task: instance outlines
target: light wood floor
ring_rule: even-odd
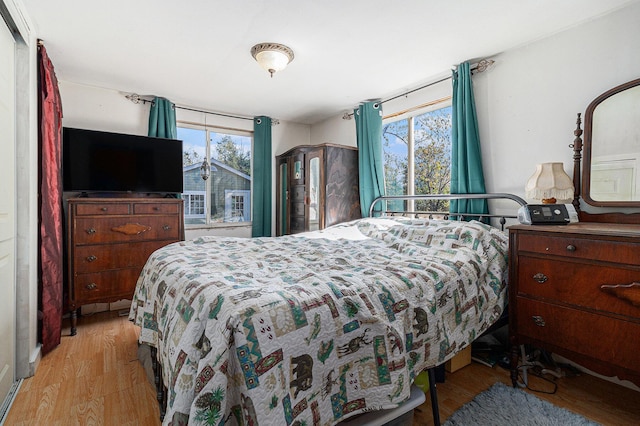
[[[158,409],[154,391],[137,359],[137,327],[115,312],[106,312],[80,319],[77,336],[69,337],[69,326],[64,327],[61,345],[42,359],[34,377],[25,379],[6,419],[6,426],[39,425],[160,425]],[[580,414],[604,425],[640,425],[640,393],[587,375],[557,379],[558,389],[555,395],[534,394],[555,404]],[[442,422],[462,405],[496,382],[510,383],[508,371],[498,367],[491,368],[473,363],[452,374],[447,373],[445,382],[437,385],[441,418]],[[415,410],[414,424],[422,426],[433,425],[429,397],[426,402]],[[541,388],[547,384],[533,376],[530,380],[530,387]]]

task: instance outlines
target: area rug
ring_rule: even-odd
[[[538,398],[518,388],[514,388],[501,383],[496,383],[489,389],[481,393],[454,413],[444,424],[444,426],[467,426],[471,425],[512,426],[594,426],[600,425],[568,410],[555,406],[547,401]]]

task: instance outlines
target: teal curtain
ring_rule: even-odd
[[[450,190],[451,194],[486,193],[483,171],[478,127],[470,68],[469,63],[465,62],[457,67],[457,71],[453,72],[452,128],[452,146],[451,181]],[[488,213],[487,200],[452,200],[450,204],[450,212],[482,214]]]
[[[272,136],[271,132],[272,124],[271,118],[262,116],[254,118],[254,136],[252,157],[253,163],[252,179],[253,183],[252,226],[252,237],[256,237],[271,236],[272,223],[272,195],[271,191],[272,177]]]
[[[177,130],[175,112],[175,105],[165,98],[155,97],[150,108],[148,136],[175,139],[177,138]]]
[[[368,102],[361,105],[354,112],[356,126],[358,153],[359,175],[359,192],[362,217],[367,217],[369,213],[369,208],[372,201],[376,198],[385,194],[383,153],[382,140],[382,109],[380,104],[375,102]],[[376,209],[383,207],[379,203]]]

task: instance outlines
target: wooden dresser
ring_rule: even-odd
[[[135,289],[137,279],[149,255],[160,247],[184,239],[183,214],[183,199],[146,198],[75,198],[68,200],[68,219],[67,236],[68,258],[68,301],[72,316],[71,336],[76,334],[77,311],[82,305],[92,303],[104,303],[131,298]]]
[[[640,225],[631,225],[607,223],[578,223],[564,226],[540,226],[518,225],[509,227],[510,243],[510,294],[509,298],[510,336],[512,347],[512,379],[515,387],[517,379],[518,348],[520,344],[529,344],[563,356],[591,370],[607,376],[615,376],[640,384]]]

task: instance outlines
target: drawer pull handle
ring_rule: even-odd
[[[545,283],[548,279],[548,278],[545,274],[541,273],[536,273],[533,277],[534,280],[539,283]]]
[[[87,284],[86,287],[89,290],[93,290],[97,289],[97,284],[93,283],[89,283],[91,284]]]
[[[566,250],[570,252],[574,252],[576,251],[576,247],[573,245],[568,245],[566,248]]]
[[[103,207],[102,206],[101,211],[105,212],[109,210],[108,209],[107,207]]]
[[[542,316],[532,316],[532,319],[535,325],[540,327],[544,327],[546,325],[545,321]]]
[[[168,231],[171,229],[171,226],[167,225],[164,225],[163,228],[163,230]]]
[[[154,207],[153,208],[154,211],[159,211],[159,207],[156,206]]]
[[[93,228],[90,228],[86,230],[86,233],[90,235],[97,233],[95,232],[97,231]]]
[[[89,262],[93,262],[98,259],[97,258],[97,257],[93,255],[91,255],[86,258],[86,260]]]

